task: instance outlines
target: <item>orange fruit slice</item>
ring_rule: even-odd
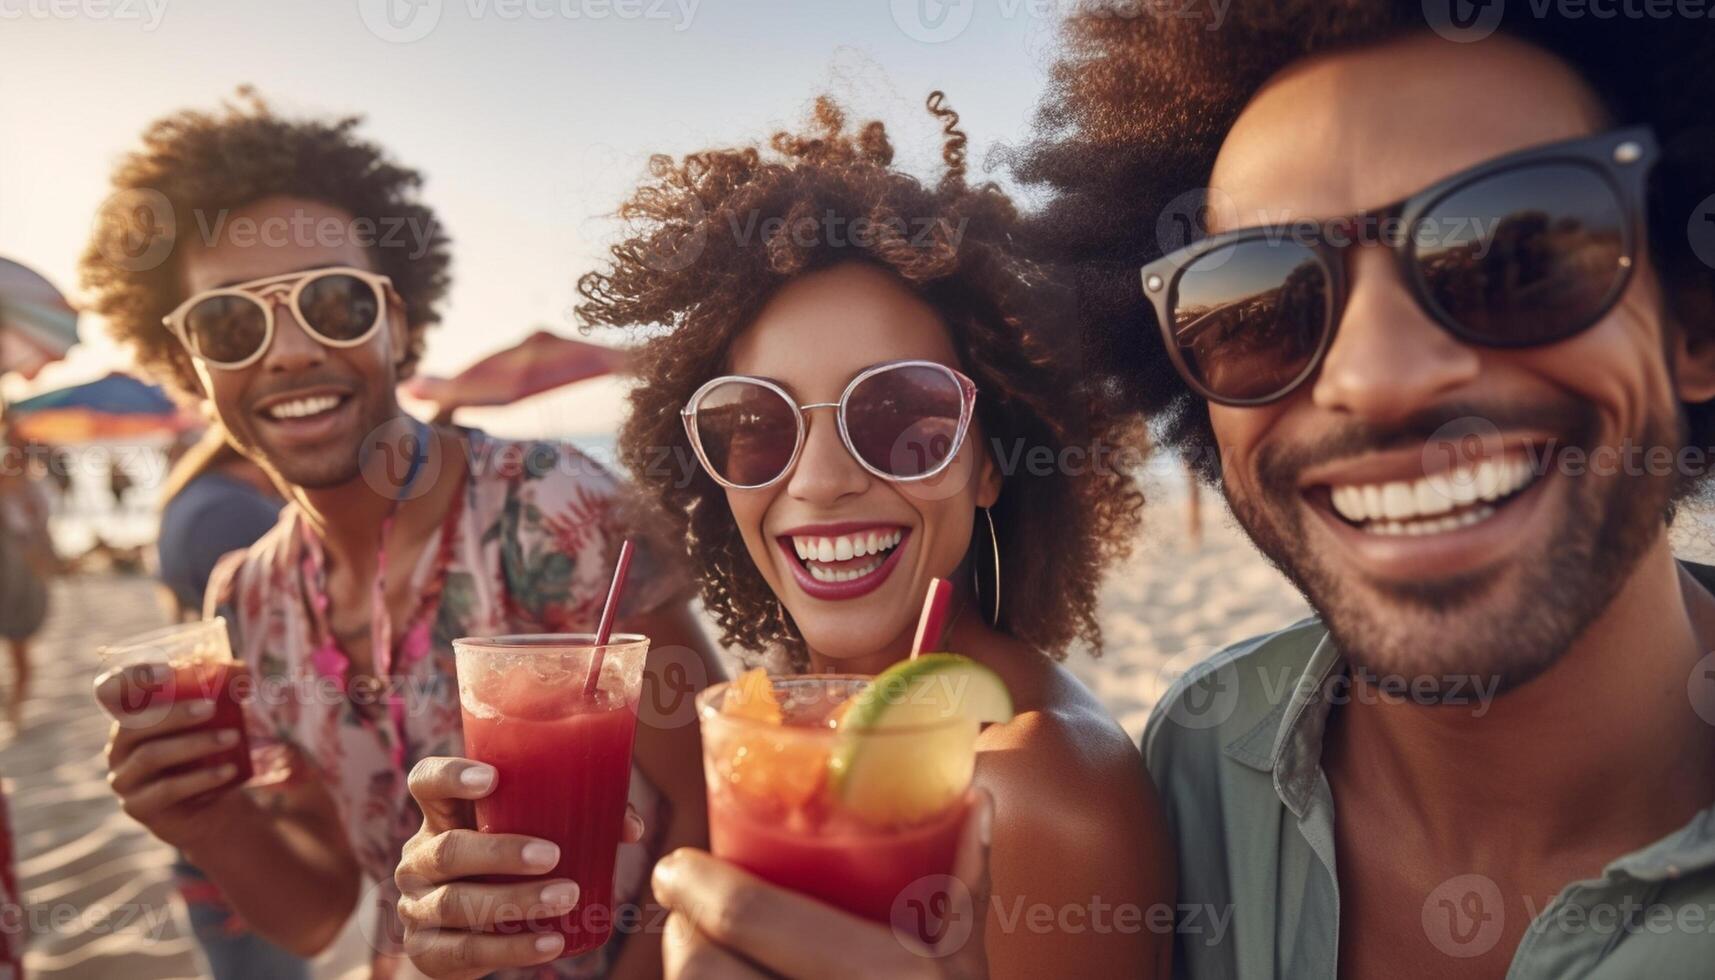
[[[733,682],[722,704],[722,715],[776,727],[776,731],[749,729],[731,739],[726,747],[726,774],[730,786],[753,803],[794,809],[803,807],[821,791],[826,775],[828,749],[784,724],[784,713],[765,670],[758,668],[747,671]]]
[[[766,724],[781,725],[784,720],[783,712],[766,671],[760,668],[754,668],[747,671],[733,682],[722,704],[722,714],[731,717],[742,718]]]

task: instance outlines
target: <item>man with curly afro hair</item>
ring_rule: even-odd
[[[488,874],[529,876],[460,913],[482,930],[511,907],[546,916],[577,908],[558,861],[525,860],[554,845],[476,833],[468,801],[502,788],[494,768],[449,759],[464,754],[452,639],[463,636],[591,631],[597,624],[620,541],[634,535],[618,480],[570,446],[502,441],[471,429],[421,423],[401,410],[395,388],[413,369],[447,286],[448,240],[418,194],[421,178],[357,132],[361,121],[286,118],[250,95],[216,112],[184,111],[157,121],[116,169],[112,194],[83,261],[84,282],[114,335],[131,346],[144,369],[198,404],[234,447],[267,470],[289,499],[276,526],[248,550],[229,554],[211,576],[204,607],[225,616],[256,688],[247,712],[256,768],[283,781],[238,790],[232,765],[184,770],[184,763],[229,748],[184,701],[159,720],[128,717],[118,693],[150,677],[104,677],[97,692],[117,719],[107,753],[112,785],[127,812],[203,871],[255,931],[300,956],[314,955],[341,933],[366,878],[375,883],[377,975],[390,975],[403,950],[398,904],[433,901],[438,881],[397,872],[407,845],[424,828],[463,837],[459,856]],[[641,902],[659,847],[702,842],[704,797],[695,725],[639,725],[631,796],[654,839],[621,850],[614,901]],[[640,537],[619,628],[651,637],[648,689],[672,693],[720,671],[687,606],[685,581],[662,566],[660,548]],[[507,935],[425,938],[419,951],[495,975],[564,976],[659,970],[658,943],[616,943],[561,960],[564,943],[513,930]]]
[[[1694,977],[1715,965],[1715,654],[1715,570],[1677,562],[1665,536],[1673,505],[1708,471],[1715,375],[1715,31],[1705,4],[1476,4],[1463,0],[1285,0],[1224,9],[1103,2],[1072,14],[1037,139],[1018,159],[1022,178],[1053,190],[1033,238],[1076,271],[1085,336],[1101,351],[1103,392],[1142,412],[1220,488],[1254,543],[1306,595],[1318,616],[1211,657],[1168,691],[1145,734],[1146,763],[1165,800],[1181,867],[1175,971],[1185,977]]]

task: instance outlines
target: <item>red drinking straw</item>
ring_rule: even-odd
[[[952,593],[951,581],[937,578],[931,581],[910,653],[912,660],[927,651],[928,643],[938,643],[946,624]]]
[[[595,637],[595,648],[584,690],[585,698],[593,697],[596,691],[604,655],[604,648],[609,642],[621,596],[625,585],[633,552],[633,542],[627,538],[621,545],[609,591],[607,595]]]

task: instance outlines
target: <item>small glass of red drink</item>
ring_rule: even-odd
[[[579,901],[569,913],[539,917],[523,909],[516,930],[560,933],[565,939],[563,955],[575,955],[600,947],[613,933],[613,877],[628,795],[637,706],[649,640],[641,635],[615,635],[602,647],[588,634],[542,634],[454,640],[466,756],[496,768],[498,779],[493,793],[474,804],[478,831],[521,834],[548,840],[560,847],[560,862],[547,876],[568,879],[579,885]],[[498,881],[521,880],[503,875]]]
[[[732,682],[712,686],[698,697],[704,750],[712,853],[766,880],[934,944],[934,916],[923,916],[952,874],[969,805],[979,723],[956,715],[897,728],[858,730],[841,722],[856,697],[871,686],[872,678],[846,675],[811,675],[766,678],[758,671]],[[850,777],[860,759],[869,759],[873,772],[891,770],[898,777],[896,793],[885,775],[869,777],[861,792]]]
[[[230,729],[237,731],[240,739],[233,747],[164,771],[168,776],[229,763],[235,768],[235,778],[212,792],[252,781],[255,776],[241,702],[247,696],[248,674],[244,663],[233,658],[226,621],[218,618],[164,627],[97,650],[104,673],[123,670],[116,719],[122,727],[145,730],[159,724],[174,704],[193,699],[213,700],[214,712],[207,720],[171,734]],[[170,671],[166,677],[150,678],[130,668],[165,665]]]

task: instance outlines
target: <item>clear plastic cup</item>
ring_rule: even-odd
[[[565,915],[529,918],[518,928],[534,932],[558,931],[565,939],[564,956],[585,952],[605,944],[613,929],[613,878],[628,794],[637,706],[649,640],[641,635],[616,635],[600,648],[589,634],[540,634],[454,640],[466,756],[494,767],[499,777],[494,792],[474,805],[480,832],[523,834],[552,841],[560,847],[560,862],[547,876],[568,878],[579,886],[578,904]],[[591,665],[600,653],[598,684],[586,692]],[[521,880],[499,875],[495,881]]]
[[[216,619],[174,625],[135,636],[128,640],[97,649],[104,674],[120,670],[117,722],[123,727],[142,731],[158,725],[174,705],[192,699],[212,700],[215,708],[211,718],[171,734],[230,729],[239,732],[236,746],[163,771],[170,776],[228,763],[235,767],[234,779],[218,788],[251,782],[255,776],[241,701],[248,690],[248,674],[244,663],[233,658],[225,619]],[[165,667],[164,676],[150,676],[145,672],[128,669],[145,666]]]

